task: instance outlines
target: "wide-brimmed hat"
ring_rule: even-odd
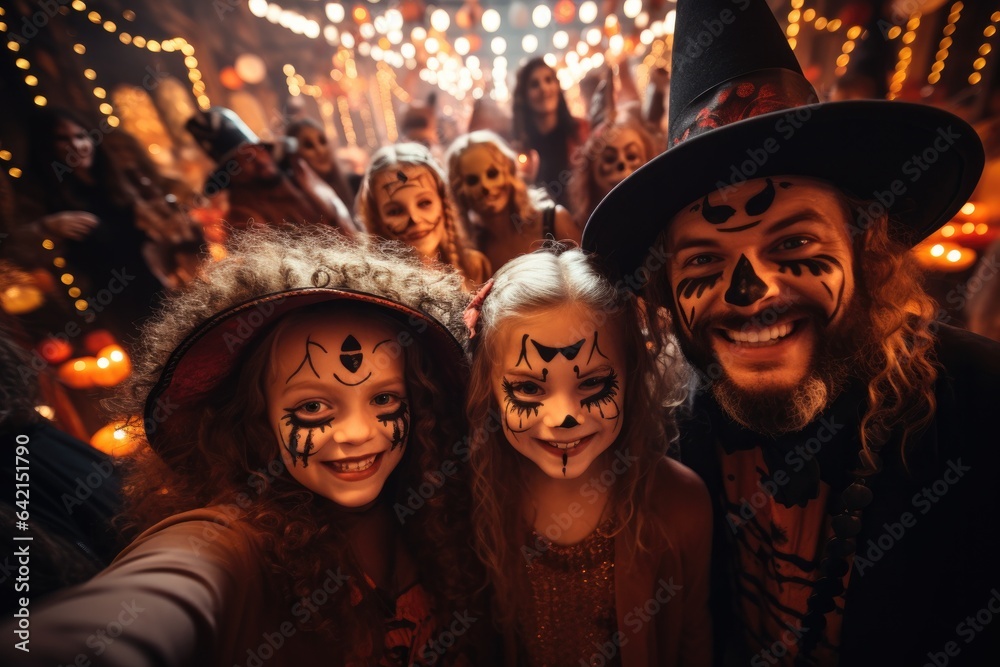
[[[462,329],[461,312],[466,300],[460,288],[461,277],[439,274],[432,269],[419,266],[419,260],[406,257],[394,246],[354,243],[321,230],[298,232],[254,230],[234,236],[235,254],[221,261],[222,267],[210,267],[202,282],[189,294],[183,294],[167,303],[166,310],[147,332],[162,349],[170,349],[170,336],[185,332],[162,365],[152,361],[149,368],[139,370],[150,375],[150,388],[144,402],[144,425],[147,442],[165,459],[177,460],[178,449],[187,450],[197,441],[201,411],[228,383],[259,343],[284,316],[306,307],[361,305],[399,323],[401,333],[397,342],[402,350],[417,343],[430,359],[435,378],[445,392],[461,397],[468,380],[468,363],[459,339]],[[279,254],[258,270],[251,263],[256,252]],[[175,325],[168,320],[175,316],[189,321]],[[405,286],[394,284],[394,280],[407,281]],[[358,259],[349,260],[352,250]]]
[[[582,247],[600,253],[616,277],[634,276],[642,283],[648,257],[662,257],[655,240],[676,213],[696,199],[755,178],[782,175],[811,177],[828,181],[854,197],[872,203],[863,210],[851,212],[861,225],[887,211],[898,224],[889,228],[893,236],[911,246],[951,219],[973,192],[985,162],[981,141],[969,124],[951,113],[926,105],[873,100],[822,103],[801,70],[783,33],[764,0],[678,0],[672,60],[668,149],[624,180],[601,201],[585,226]]]

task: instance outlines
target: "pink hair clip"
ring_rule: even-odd
[[[463,312],[463,320],[468,329],[470,340],[474,338],[476,334],[476,328],[483,303],[493,287],[493,279],[490,279],[481,287],[471,302]]]

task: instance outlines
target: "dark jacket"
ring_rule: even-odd
[[[1000,504],[1000,439],[997,434],[996,411],[1000,409],[1000,344],[964,331],[940,325],[936,350],[940,373],[935,387],[937,406],[933,422],[920,436],[905,467],[896,442],[882,450],[884,469],[869,482],[875,498],[863,513],[854,566],[845,599],[840,651],[841,665],[994,665],[1000,656],[1000,522],[997,515]],[[715,504],[712,604],[717,645],[727,645],[728,651],[716,651],[721,664],[748,664],[739,623],[733,612],[731,564],[735,545],[723,511],[725,506],[716,451],[723,427],[718,411],[706,407],[712,400],[700,395],[682,426],[681,459],[704,478]],[[857,424],[864,411],[863,398],[849,412],[854,414],[853,427],[841,430],[844,467],[857,464]],[[850,480],[849,470],[822,471],[837,495]],[[857,562],[860,556],[867,560],[860,575]]]

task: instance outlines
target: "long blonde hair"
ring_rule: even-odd
[[[477,278],[474,269],[468,265],[466,249],[470,247],[463,229],[459,223],[459,218],[453,201],[449,195],[444,175],[440,166],[426,147],[417,143],[401,143],[383,147],[373,155],[361,184],[355,203],[355,212],[369,233],[388,239],[393,238],[387,232],[376,201],[372,183],[375,174],[407,165],[423,167],[432,177],[442,204],[445,232],[439,251],[440,258],[457,269],[467,278]]]
[[[571,304],[587,308],[598,326],[610,321],[622,331],[626,368],[623,426],[611,449],[623,453],[627,450],[639,459],[615,480],[608,503],[618,532],[628,525],[639,539],[639,549],[647,549],[649,530],[658,523],[650,503],[655,490],[649,475],[676,434],[674,423],[665,410],[682,402],[687,388],[683,368],[668,358],[655,358],[644,336],[642,319],[635,297],[617,288],[597,270],[596,259],[577,248],[569,249],[551,242],[539,250],[510,261],[495,275],[492,290],[482,304],[472,344],[472,377],[468,394],[468,412],[471,435],[470,467],[474,501],[473,518],[477,552],[487,568],[494,589],[496,622],[507,631],[516,631],[516,619],[529,594],[522,553],[529,528],[522,517],[520,500],[528,493],[521,472],[520,456],[507,441],[499,424],[502,411],[493,391],[493,380],[501,355],[497,341],[512,321]]]

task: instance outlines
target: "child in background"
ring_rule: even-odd
[[[466,312],[473,362],[468,404],[472,443],[473,522],[478,549],[495,591],[494,615],[504,636],[509,665],[708,665],[711,661],[711,632],[708,605],[711,511],[706,487],[690,470],[663,454],[676,431],[664,408],[681,401],[686,380],[676,363],[658,363],[644,338],[634,298],[615,289],[582,251],[548,247],[508,262],[480,292]]]
[[[493,272],[486,256],[469,246],[454,206],[448,194],[445,177],[428,149],[421,144],[405,143],[383,147],[373,155],[360,189],[356,203],[356,212],[369,233],[388,239],[401,241],[415,248],[426,261],[449,264],[459,270],[470,289],[486,281]]]
[[[539,188],[529,189],[518,175],[517,156],[497,134],[482,129],[460,137],[451,144],[446,158],[450,188],[460,211],[474,235],[478,248],[484,252],[496,270],[515,256],[530,252],[544,239],[580,241],[583,225],[576,226],[567,210],[551,201],[545,191]]]
[[[462,400],[467,369],[460,343],[440,320],[457,327],[463,296],[457,274],[432,272],[389,248],[351,243],[329,228],[297,231],[260,230],[235,236],[227,258],[211,265],[184,294],[172,299],[143,335],[147,348],[135,370],[127,410],[145,415],[145,447],[126,483],[128,517],[142,533],[108,568],[86,584],[59,594],[48,606],[32,608],[30,654],[3,643],[4,665],[78,664],[74,656],[100,656],[100,664],[126,667],[255,664],[295,667],[313,664],[381,666],[447,664],[477,633],[478,612],[469,592],[480,585],[475,554],[464,544],[470,527],[459,510],[469,504],[454,480],[439,473],[464,454],[464,420],[452,407]],[[436,491],[418,510],[406,509],[407,494],[427,483],[424,473],[436,474]],[[446,625],[454,644],[437,642]],[[101,638],[95,628],[118,632]]]

